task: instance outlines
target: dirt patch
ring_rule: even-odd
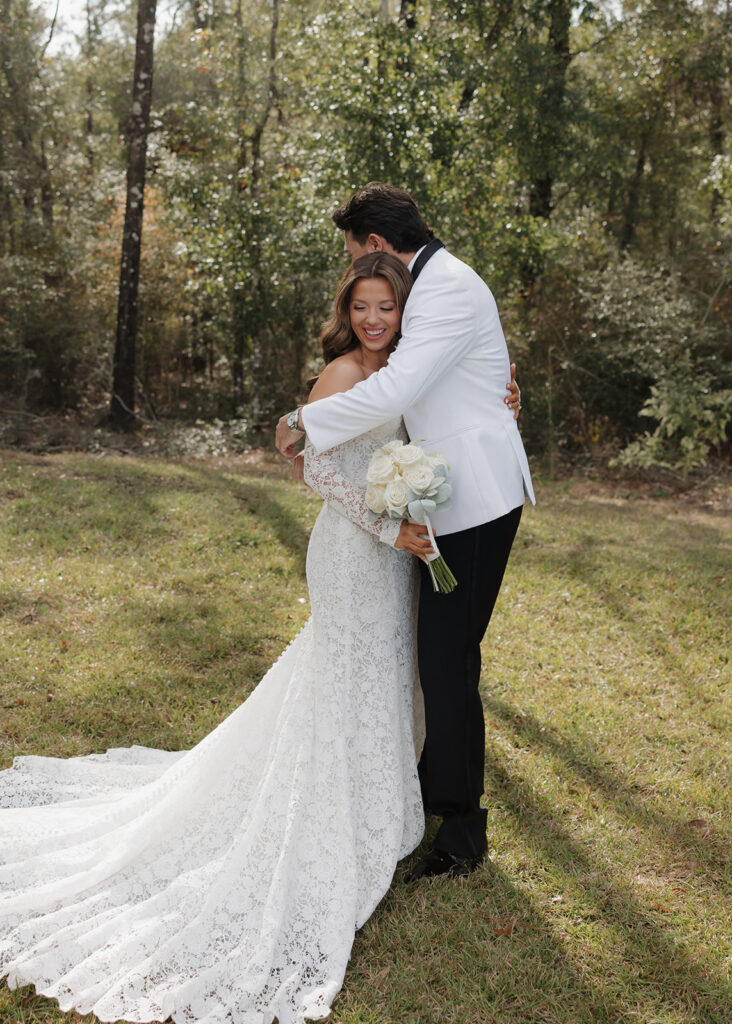
[[[598,478],[573,477],[567,480],[565,494],[571,500],[599,504],[623,506],[630,502],[658,503],[666,506],[674,504],[681,508],[693,508],[724,515],[732,513],[732,471],[726,467],[722,467],[702,479],[691,481],[658,481],[627,478],[605,480]]]

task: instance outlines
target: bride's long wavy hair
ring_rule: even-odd
[[[325,364],[358,347],[360,343],[351,326],[350,317],[350,305],[353,289],[358,281],[363,279],[382,278],[389,284],[394,294],[396,304],[401,318],[413,282],[409,270],[398,258],[386,252],[374,252],[356,259],[342,276],[335,295],[333,311],[321,329],[320,342]],[[306,383],[310,391],[318,378],[314,377]],[[401,335],[397,334],[394,346]]]

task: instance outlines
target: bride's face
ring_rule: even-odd
[[[384,278],[377,277],[366,279],[359,279],[352,290],[350,304],[350,324],[362,347],[371,352],[379,352],[389,349],[393,343],[400,328],[400,315],[392,288]]]

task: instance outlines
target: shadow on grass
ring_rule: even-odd
[[[631,888],[618,877],[606,860],[594,855],[588,845],[577,843],[567,830],[557,825],[551,806],[519,777],[510,775],[504,767],[494,763],[490,769],[491,797],[501,803],[516,820],[527,839],[537,850],[538,859],[543,863],[552,863],[565,877],[568,884],[578,889],[588,904],[594,904],[600,918],[604,917],[616,933],[616,939],[622,947],[628,983],[643,978],[642,993],[657,1009],[669,1009],[682,997],[699,1022],[724,1021],[725,1006],[722,979],[716,992],[709,979],[706,965],[695,962],[682,945],[673,939],[637,901]],[[676,991],[669,991],[670,978]]]
[[[350,1011],[349,1020],[412,1024],[506,1024],[618,1022],[623,1017],[617,1004],[600,985],[595,987],[582,969],[574,966],[564,943],[552,934],[553,928],[504,873],[489,864],[465,880],[433,881],[405,887],[400,877],[355,940],[344,988],[334,1007],[336,1019],[341,1020],[339,1011]]]
[[[629,823],[651,829],[655,844],[663,843],[673,851],[676,845],[686,855],[691,855],[711,871],[724,872],[729,866],[729,838],[706,824],[703,844],[693,836],[683,822],[668,817],[662,811],[651,808],[638,795],[633,784],[624,780],[618,767],[611,769],[597,755],[588,743],[571,742],[553,726],[545,726],[533,715],[496,698],[483,695],[485,710],[500,720],[516,735],[529,742],[534,750],[543,750],[558,760],[586,782],[588,786],[601,793]],[[705,879],[714,885],[715,880],[711,874]],[[721,875],[715,884],[722,886]]]
[[[603,609],[611,623],[622,626],[622,642],[632,645],[639,656],[663,663],[667,680],[697,709],[699,694],[698,680],[689,680],[683,656],[683,642],[691,649],[703,642],[699,634],[723,641],[732,612],[727,581],[732,575],[732,548],[728,548],[729,526],[725,521],[686,524],[666,521],[633,506],[608,509],[592,507],[592,523],[578,516],[573,523],[565,522],[566,506],[552,505],[544,521],[531,520],[523,540],[520,530],[512,559],[536,580],[543,581],[554,600],[564,587],[575,587],[574,600],[582,599],[585,608]]]
[[[279,543],[295,557],[298,573],[304,580],[306,556],[310,533],[304,528],[300,519],[282,502],[272,497],[273,486],[271,482],[262,483],[250,481],[246,482],[227,480],[225,485],[222,481],[221,488],[244,506],[246,512],[262,519],[270,525]]]
[[[4,524],[5,552],[23,562],[24,582],[9,582],[0,588],[0,622],[17,654],[2,726],[4,761],[20,753],[44,753],[44,743],[63,742],[66,755],[136,742],[177,749],[191,746],[244,700],[285,646],[304,609],[288,614],[281,595],[297,580],[304,580],[309,520],[317,511],[316,499],[307,508],[288,482],[233,477],[208,468],[173,465],[158,473],[153,465],[95,463],[90,471],[74,475],[67,466],[45,465],[27,489],[16,488]],[[55,559],[71,558],[79,587],[56,581]],[[42,649],[40,673],[25,653],[28,642]],[[160,580],[156,564],[163,549],[167,560]],[[52,714],[55,724],[48,737],[43,722]],[[167,514],[173,505],[180,505],[181,520]],[[207,556],[216,547],[216,566],[212,567]],[[121,566],[120,585],[114,583],[115,566]],[[175,499],[183,493],[194,496],[191,503]],[[99,577],[99,566],[106,563],[107,572]],[[136,569],[127,576],[127,559]],[[188,560],[177,571],[177,558]]]
[[[489,768],[490,798],[505,810],[535,852],[535,861],[552,867],[586,909],[577,929],[596,930],[594,961],[587,953],[586,931],[576,943],[557,919],[546,913],[499,868],[489,863],[463,883],[439,881],[408,889],[398,882],[357,937],[344,993],[335,1009],[356,1010],[352,1020],[407,1024],[485,1022],[586,1024],[677,1019],[677,1009],[700,1024],[723,1024],[724,996],[699,962],[644,908],[610,861],[556,822],[556,809],[499,762]],[[84,529],[134,543],[152,558],[161,533],[159,497],[179,490],[204,495],[265,521],[303,575],[308,533],[276,484],[233,478],[210,469],[186,466],[169,480],[144,467],[130,486],[121,486],[113,474],[95,478],[79,523],[67,517],[73,492],[39,488],[38,502],[51,515],[65,517],[63,542],[50,550],[63,555],[69,543],[84,543]],[[185,714],[207,697],[208,658],[223,672],[237,672],[247,657],[252,676],[264,655],[263,630],[223,634],[224,609],[184,588],[166,598],[156,619],[145,604],[129,598],[120,613],[141,638],[145,657],[179,657],[182,636],[186,650],[196,644],[197,630],[205,628],[211,645],[201,649],[200,677],[174,699]],[[544,729],[538,719],[494,698],[486,699],[486,708],[517,734],[602,792],[623,816],[647,830],[655,842],[692,849],[694,857],[717,869],[720,838],[714,835],[715,849],[703,851],[659,810],[648,807],[618,769],[610,767],[589,744]],[[593,511],[597,534],[583,527],[571,550],[529,546],[526,562],[532,571],[557,581],[567,574],[596,593],[637,645],[646,644],[628,608],[627,594],[613,578],[611,569],[627,579],[635,574],[638,553],[613,535],[606,545],[602,537],[637,508]],[[680,562],[699,577],[700,567],[681,532],[666,524],[662,536]],[[152,707],[170,697],[170,679],[162,665],[145,696]],[[42,528],[16,522],[13,527],[17,541],[32,540],[43,553],[50,543]],[[35,1018],[48,1011],[48,1020],[68,1020],[52,1002],[38,998],[30,1003]],[[644,569],[661,588],[664,566],[650,561],[649,538],[643,551]],[[21,591],[8,594],[7,614],[26,614]],[[719,532],[695,526],[695,537],[717,546]],[[390,980],[402,968],[410,981],[400,993]],[[256,609],[256,593],[242,603],[242,617]],[[84,722],[92,729],[101,709],[92,705]],[[140,518],[155,518],[149,530],[139,531]],[[689,603],[702,610],[706,598],[689,596]],[[90,507],[113,501],[122,511]],[[509,934],[496,934],[505,921],[512,922]],[[115,727],[126,730],[123,712]]]
[[[53,594],[45,594],[37,596],[31,596],[28,592],[17,586],[10,585],[4,581],[0,595],[0,620],[4,617],[12,617],[24,625],[30,624],[38,618],[39,614],[57,611],[62,607],[63,602],[60,596]]]
[[[490,769],[490,798],[511,814],[537,864],[547,865],[563,878],[582,919],[562,922],[543,913],[504,871],[488,861],[466,880],[434,880],[409,886],[403,883],[405,868],[399,868],[395,885],[357,937],[343,992],[334,1010],[355,1012],[353,1020],[470,1024],[516,1024],[537,1021],[568,1024],[616,1024],[621,1021],[692,1020],[702,1024],[726,1024],[725,980],[711,978],[706,964],[698,962],[636,899],[632,890],[607,861],[556,823],[552,808],[520,778],[496,763]]]
[[[482,1024],[532,1022],[575,1024],[695,1020],[699,1024],[722,1024],[729,1019],[726,981],[694,954],[683,937],[689,930],[643,905],[621,866],[589,840],[579,840],[557,818],[557,809],[519,774],[497,761],[488,766],[488,798],[507,815],[538,875],[547,869],[570,894],[567,914],[544,913],[533,900],[531,883],[522,891],[503,870],[490,863],[461,883],[439,880],[409,888],[397,884],[358,937],[338,1008],[355,1011],[354,1019],[432,1024]],[[561,591],[568,579],[591,604],[606,610],[608,623],[621,626],[623,643],[663,664],[670,683],[694,698],[685,681],[684,658],[670,641],[650,635],[643,600],[649,588],[657,588],[664,602],[664,616],[681,596],[684,615],[703,614],[712,606],[720,624],[725,556],[710,563],[708,550],[721,551],[725,525],[668,521],[638,507],[591,507],[569,519],[565,502],[556,504],[541,518],[528,517],[520,530],[514,555],[528,574],[546,583],[547,592]],[[582,739],[572,740],[504,701],[487,696],[484,707],[521,740],[592,787],[640,834],[675,857],[693,857],[701,878],[723,894],[728,845],[721,832],[707,827],[701,838],[656,806],[648,806],[632,782]],[[674,593],[674,576],[683,580],[681,594]],[[370,987],[376,991],[375,1000],[363,999]],[[687,647],[695,641],[690,631],[683,637]],[[580,920],[568,920],[577,905]],[[640,534],[631,537],[640,520]]]
[[[153,549],[158,541],[169,534],[170,528],[161,513],[160,501],[177,492],[186,492],[218,501],[235,502],[270,526],[280,544],[297,559],[298,572],[304,576],[305,556],[309,536],[301,521],[287,504],[289,483],[275,480],[260,481],[249,478],[237,479],[204,467],[178,466],[171,475],[162,476],[151,466],[124,463],[120,466],[101,465],[98,473],[87,472],[78,476],[47,472],[33,478],[32,490],[12,507],[6,523],[8,533],[19,541],[32,540],[39,551],[58,556],[87,548],[88,534],[114,544],[128,545],[135,552]],[[44,520],[53,520],[53,529],[44,529]]]
[[[67,1021],[71,1024],[99,1024],[98,1018],[92,1014],[79,1015],[74,1011],[63,1013],[55,1000],[36,994],[32,985],[10,990],[5,979],[0,984],[0,1020],[5,1024],[54,1024]],[[127,1024],[123,1020],[118,1024]]]

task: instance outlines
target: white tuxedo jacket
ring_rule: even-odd
[[[387,366],[347,391],[306,405],[301,414],[309,439],[318,452],[334,447],[401,413],[412,441],[419,442],[427,452],[441,452],[449,463],[453,493],[452,507],[436,511],[430,518],[437,535],[457,532],[495,519],[523,504],[525,494],[535,502],[528,464],[516,422],[503,400],[510,375],[509,357],[492,291],[470,267],[441,248],[427,261],[412,288],[402,317],[402,337]]]

